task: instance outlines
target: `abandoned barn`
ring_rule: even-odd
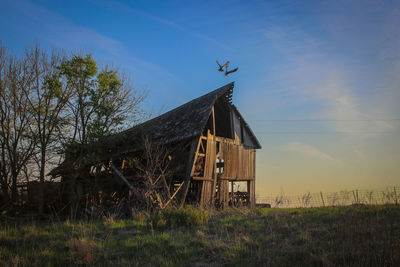
[[[141,203],[154,202],[161,208],[165,208],[172,203],[177,206],[187,203],[204,207],[225,207],[229,205],[247,205],[251,207],[255,206],[255,170],[256,150],[261,148],[260,144],[251,129],[232,102],[234,83],[230,83],[148,121],[120,133],[105,138],[97,143],[93,152],[99,160],[95,163],[86,163],[85,168],[68,167],[68,156],[62,165],[52,172],[52,176],[62,176],[62,182],[66,185],[69,200],[77,200],[89,192],[118,195],[122,198],[125,194]]]

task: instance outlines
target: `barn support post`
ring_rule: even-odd
[[[215,176],[216,168],[215,170],[216,160],[216,147],[214,135],[211,134],[209,129],[207,135],[207,142],[205,162],[204,175],[203,185],[201,194],[201,198],[200,205],[203,207],[207,208],[211,207],[214,202],[215,182],[216,177]]]
[[[217,154],[216,147],[216,137],[215,114],[215,110],[213,106],[212,111],[213,131],[213,133],[210,137],[212,138],[212,152],[211,164],[213,165],[212,168],[212,176],[211,178],[213,179],[211,191],[211,206],[214,207],[215,203],[216,188],[217,182],[216,163]]]
[[[211,113],[213,125],[212,134],[214,136],[216,136],[216,132],[215,119],[215,111],[213,106],[212,109]]]
[[[234,181],[229,182],[231,183],[231,202],[233,206],[234,204]]]
[[[249,199],[249,206],[250,208],[254,208],[256,203],[255,196],[255,180],[249,180],[247,183],[247,188]]]

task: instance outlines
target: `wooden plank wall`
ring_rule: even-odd
[[[202,189],[201,200],[200,202],[203,207],[208,207],[212,205],[215,185],[215,175],[216,153],[216,143],[212,135],[208,134],[207,140],[206,155],[205,160],[206,158],[204,173],[203,187]]]
[[[212,206],[214,202],[214,194],[216,191],[216,184],[218,181],[218,197],[221,204],[226,207],[229,202],[229,189],[230,181],[248,181],[248,189],[250,204],[252,207],[255,202],[255,149],[247,149],[236,141],[231,139],[218,137],[208,133],[205,157],[204,172],[204,177],[193,177],[194,179],[202,181],[202,186],[200,202],[200,206],[207,208]],[[216,156],[224,160],[224,172],[220,174],[217,182],[216,165]],[[216,149],[218,141],[219,145],[219,150],[218,155]]]
[[[225,208],[226,207],[228,206],[229,200],[229,180],[225,179],[220,179],[219,182],[218,190],[220,205]]]
[[[248,149],[230,139],[217,137],[216,141],[220,143],[220,150],[217,156],[224,160],[225,164],[224,171],[220,178],[239,181],[241,180],[255,180],[255,149]]]

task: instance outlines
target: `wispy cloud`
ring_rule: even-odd
[[[364,134],[374,136],[384,133],[390,133],[397,129],[396,121],[391,120],[390,116],[388,116],[388,110],[374,99],[368,96],[357,94],[357,89],[346,82],[347,75],[339,70],[329,70],[330,73],[326,73],[325,79],[318,84],[303,91],[310,96],[321,102],[322,109],[319,114],[328,120],[324,125],[333,130],[341,133],[358,134]]]
[[[176,80],[180,80],[182,79],[178,76],[172,73],[166,69],[158,65],[148,61],[135,55],[130,51],[124,51],[124,56],[125,60],[128,60],[130,65],[132,66],[132,70],[136,72],[140,72],[144,74],[144,72],[146,72],[159,75],[161,80],[161,77],[166,77],[170,79]]]
[[[374,136],[384,133],[392,133],[399,129],[399,122],[396,118],[400,112],[399,106],[394,99],[398,99],[400,84],[399,74],[391,74],[400,62],[399,58],[400,31],[397,25],[400,20],[400,9],[396,8],[388,14],[387,9],[378,9],[381,19],[373,22],[363,21],[370,19],[370,14],[375,9],[371,7],[365,7],[354,17],[351,12],[343,12],[339,4],[328,16],[324,16],[320,28],[326,30],[324,38],[314,32],[307,31],[300,25],[271,25],[263,32],[269,43],[281,56],[287,70],[278,76],[279,86],[292,95],[296,95],[314,101],[315,113],[309,116],[324,118],[330,121],[324,124],[329,130],[342,133],[356,134],[366,134]],[[337,47],[341,49],[339,54]],[[363,26],[366,24],[372,27]]]
[[[270,25],[264,32],[265,37],[269,40],[273,48],[285,54],[295,54],[300,55],[297,53],[303,54],[305,50],[309,52],[315,49],[318,49],[321,44],[317,39],[313,37],[308,34],[297,25],[294,26]]]
[[[188,34],[196,37],[203,40],[211,43],[222,48],[231,50],[233,49],[229,46],[205,34],[198,32],[192,30],[188,28],[174,22],[149,13],[139,9],[135,8],[132,7],[123,3],[115,1],[113,1],[108,4],[114,7],[117,6],[124,12],[127,12],[133,14],[137,14],[167,26],[177,30]]]
[[[329,155],[310,145],[305,144],[297,142],[292,142],[284,145],[283,149],[287,152],[292,152],[302,155],[300,156],[305,156],[313,159],[326,160],[332,161],[336,161],[338,160]]]

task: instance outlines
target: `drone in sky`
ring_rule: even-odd
[[[218,70],[219,72],[223,72],[225,67],[225,76],[226,76],[232,73],[237,71],[238,69],[237,67],[232,70],[228,71],[229,64],[230,62],[228,61],[223,65],[220,64],[218,60],[216,60],[216,64],[217,63],[219,68]]]

